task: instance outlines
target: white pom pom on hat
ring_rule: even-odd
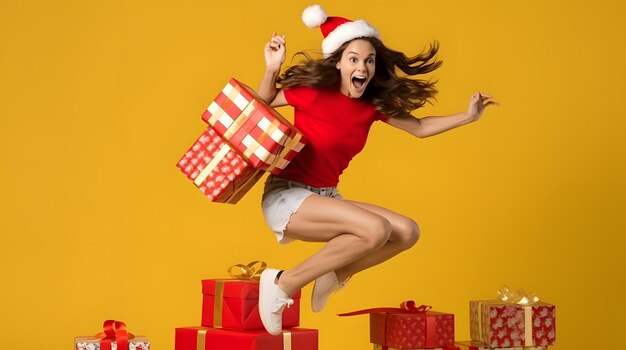
[[[333,16],[329,17],[322,7],[318,4],[306,7],[302,14],[302,20],[308,28],[315,28],[319,26],[324,37],[322,44],[323,57],[328,57],[342,45],[347,42],[357,38],[368,37],[372,37],[380,39],[380,33],[371,25],[363,20],[352,21],[345,18]]]
[[[327,20],[327,14],[321,6],[316,4],[308,7],[303,11],[302,16],[302,20],[308,28],[314,28],[318,27]]]

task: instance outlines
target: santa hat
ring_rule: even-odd
[[[325,58],[330,56],[334,52],[342,45],[347,42],[357,38],[368,37],[372,37],[380,39],[380,33],[371,25],[363,20],[352,21],[348,19],[340,17],[329,17],[320,5],[313,5],[306,8],[302,14],[302,21],[310,28],[320,27],[324,38],[322,44],[322,51]]]

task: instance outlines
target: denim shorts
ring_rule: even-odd
[[[338,192],[336,187],[323,187],[321,188],[309,186],[305,184],[280,178],[272,175],[266,179],[262,201],[262,209],[265,220],[268,225],[275,234],[277,239],[280,244],[285,244],[294,240],[284,236],[284,232],[289,222],[292,215],[295,214],[305,199],[312,195],[320,195],[338,199],[344,199]]]

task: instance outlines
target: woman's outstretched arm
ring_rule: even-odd
[[[388,124],[406,131],[419,138],[423,138],[439,134],[447,131],[479,120],[487,106],[492,105],[498,105],[497,102],[488,100],[493,96],[486,94],[482,94],[476,91],[470,99],[468,110],[463,112],[447,116],[430,116],[421,118],[417,118],[412,116],[408,116],[404,118],[390,117],[387,121]]]

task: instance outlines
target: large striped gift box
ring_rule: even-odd
[[[305,142],[300,132],[288,121],[265,102],[249,87],[234,79],[230,79],[228,83],[204,112],[202,117],[215,131],[219,135],[253,167],[276,174],[281,172],[304,146]]]

